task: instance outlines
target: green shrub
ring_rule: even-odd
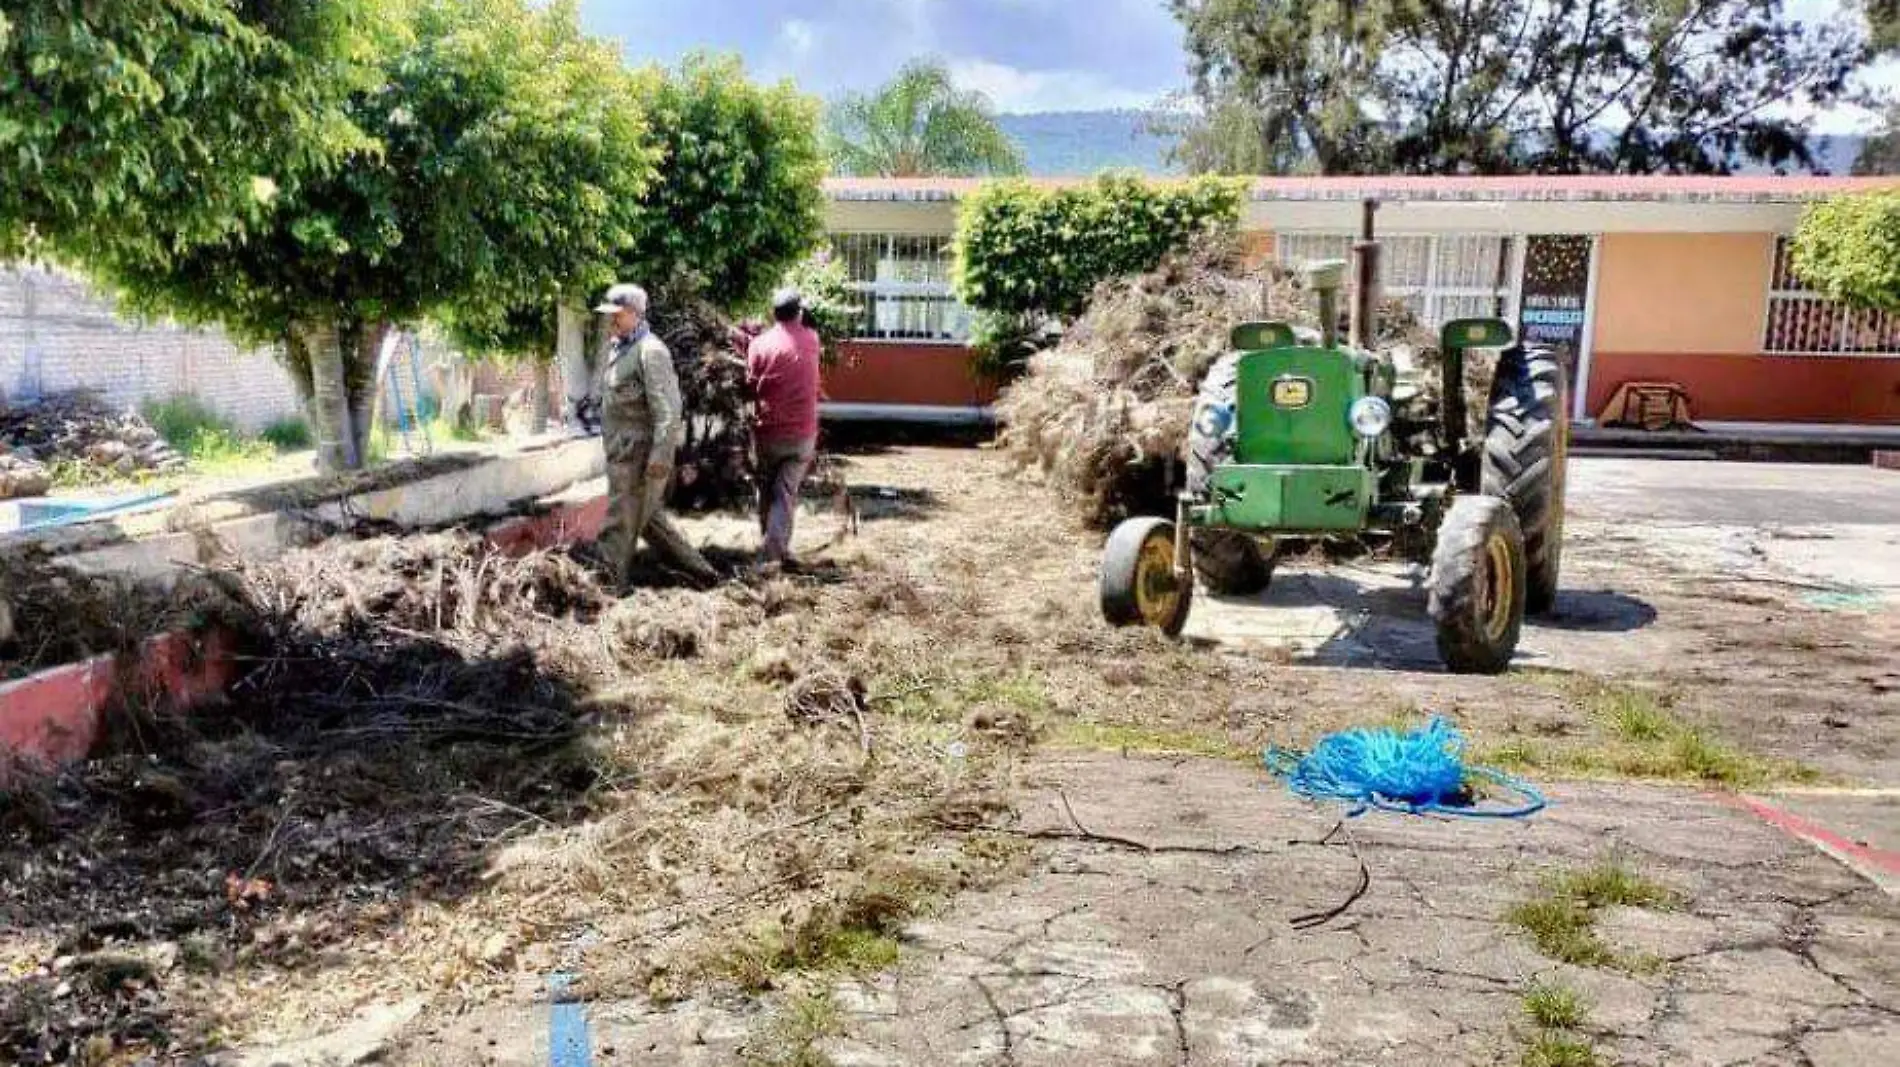
[[[1808,207],[1795,235],[1792,248],[1795,269],[1804,281],[1830,298],[1866,308],[1900,312],[1900,190],[1831,199]]]
[[[149,401],[143,405],[141,413],[149,424],[176,450],[182,453],[188,452],[200,436],[211,430],[235,431],[233,424],[197,397],[189,394],[179,394],[160,401]]]
[[[836,363],[839,343],[859,334],[864,324],[865,312],[861,297],[850,289],[845,264],[827,249],[822,249],[787,270],[782,284],[797,288],[804,300],[804,306],[820,336],[823,346],[823,361],[828,365]]]
[[[229,420],[194,396],[182,394],[161,401],[149,402],[141,409],[145,418],[168,444],[196,469],[225,468],[255,464],[272,459],[277,451],[270,443],[244,434]]]
[[[1244,185],[1231,179],[1203,178],[1184,183],[1156,184],[1125,176],[1105,176],[1092,186],[1060,189],[1041,188],[1018,180],[985,185],[962,207],[956,240],[955,287],[960,300],[978,311],[1041,318],[1073,319],[1082,312],[1099,282],[1152,270],[1168,252],[1184,246],[1199,234],[1238,226]]]
[[[260,431],[259,437],[281,452],[300,451],[314,447],[314,436],[307,421],[299,416],[287,416],[271,422]]]

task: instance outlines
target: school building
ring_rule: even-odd
[[[1445,177],[1267,178],[1253,182],[1241,222],[1249,245],[1288,264],[1345,256],[1368,198],[1379,202],[1376,231],[1384,246],[1383,287],[1433,324],[1460,316],[1501,314],[1518,325],[1527,340],[1561,349],[1571,364],[1576,419],[1592,420],[1624,382],[1674,383],[1686,391],[1695,422],[1715,427],[1761,425],[1893,426],[1900,423],[1900,316],[1846,309],[1811,292],[1791,270],[1786,245],[1806,204],[1828,196],[1896,187],[1893,178],[1761,177]],[[867,307],[862,326],[827,379],[828,417],[957,421],[981,417],[996,391],[969,369],[969,314],[950,291],[951,247],[959,200],[977,187],[970,179],[840,179],[827,182],[829,235]]]

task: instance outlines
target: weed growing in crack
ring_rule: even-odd
[[[1542,895],[1511,907],[1505,920],[1528,934],[1538,951],[1549,958],[1579,966],[1615,967],[1631,971],[1651,971],[1660,964],[1649,957],[1620,955],[1602,940],[1596,929],[1598,915],[1604,907],[1621,906],[1666,910],[1680,905],[1679,895],[1613,861],[1605,861],[1589,868],[1563,872],[1548,879]]]
[[[1538,982],[1529,987],[1523,997],[1523,1006],[1526,1014],[1538,1028],[1565,1030],[1578,1028],[1586,1020],[1589,1006],[1581,994],[1571,988],[1554,983]]]
[[[1587,1022],[1589,1006],[1580,993],[1554,982],[1537,982],[1528,987],[1523,995],[1523,1009],[1536,1028],[1520,1059],[1520,1067],[1596,1067],[1601,1062],[1592,1044],[1578,1032]]]
[[[787,997],[772,1012],[763,1026],[749,1037],[739,1051],[739,1058],[744,1067],[832,1067],[832,1060],[819,1047],[824,1039],[841,1033],[843,1028],[842,1015],[830,991],[821,989],[797,993]]]
[[[1544,1031],[1537,1034],[1525,1050],[1520,1061],[1521,1067],[1599,1067],[1602,1062],[1592,1045],[1585,1040],[1560,1032]]]
[[[1588,909],[1596,909],[1609,906],[1622,906],[1669,910],[1681,905],[1679,896],[1660,884],[1633,871],[1613,859],[1585,869],[1565,872],[1552,879],[1549,887],[1553,893],[1571,900]]]
[[[1677,716],[1668,697],[1646,689],[1585,678],[1568,682],[1564,688],[1606,736],[1592,743],[1559,746],[1521,738],[1483,749],[1474,754],[1474,762],[1516,771],[1537,771],[1593,777],[1649,778],[1696,781],[1738,789],[1779,781],[1812,782],[1820,779],[1818,771],[1796,762],[1767,759],[1743,751]]]

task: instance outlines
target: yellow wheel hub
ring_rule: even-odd
[[[1480,602],[1486,637],[1494,642],[1501,641],[1509,628],[1512,611],[1512,592],[1515,588],[1515,578],[1509,542],[1502,535],[1493,535],[1486,544],[1487,565],[1484,570]]]
[[[1153,625],[1161,625],[1173,617],[1182,596],[1181,584],[1174,573],[1174,547],[1167,538],[1154,536],[1143,542],[1136,564],[1135,587],[1136,601],[1144,621]]]

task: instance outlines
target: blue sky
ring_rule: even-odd
[[[1187,83],[1181,30],[1162,0],[582,0],[583,19],[591,31],[621,40],[630,59],[671,62],[697,48],[740,53],[755,76],[792,78],[806,90],[830,99],[844,90],[873,88],[911,56],[930,54],[947,60],[961,85],[986,91],[1001,110],[1010,112],[1143,107]],[[1803,18],[1839,18],[1844,0],[1789,0],[1789,8]],[[1873,117],[1844,109],[1819,120],[1820,132],[1847,132],[1868,125]],[[1895,86],[1900,64],[1886,63],[1872,79],[1880,85]]]
[[[583,19],[591,31],[623,40],[629,58],[671,61],[696,48],[740,52],[755,75],[793,78],[805,89],[830,99],[843,90],[872,88],[913,55],[934,54],[947,60],[963,85],[984,90],[1004,111],[1044,111],[1146,106],[1187,81],[1181,31],[1161,0],[582,0]]]

